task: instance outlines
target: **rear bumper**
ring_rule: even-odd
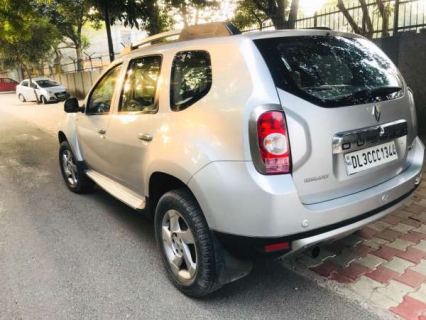
[[[420,177],[424,156],[424,146],[417,137],[410,152],[411,165],[397,176],[381,184],[366,190],[340,198],[312,205],[304,205],[300,200],[290,175],[265,176],[258,173],[251,162],[213,162],[197,173],[189,182],[189,186],[198,200],[210,227],[218,236],[219,240],[226,238],[233,240],[237,243],[236,237],[245,237],[246,241],[238,241],[238,243],[252,243],[259,245],[248,239],[258,239],[260,244],[264,241],[280,242],[280,239],[290,239],[292,243],[291,251],[296,251],[310,245],[344,236],[360,228],[365,225],[383,217],[400,206],[403,202],[414,189]]]
[[[242,259],[271,258],[283,257],[289,255],[316,245],[331,242],[344,237],[358,230],[364,226],[382,218],[399,207],[408,199],[418,186],[417,184],[410,192],[388,204],[356,217],[334,224],[314,230],[288,236],[276,238],[258,238],[239,236],[217,232],[213,232],[223,247],[234,255]],[[265,251],[264,246],[284,242],[289,242],[289,248],[273,252],[269,252]]]

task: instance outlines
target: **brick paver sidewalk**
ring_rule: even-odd
[[[425,178],[419,187],[404,206],[383,219],[368,226],[352,235],[328,245],[322,246],[320,254],[316,259],[310,258],[310,252],[303,253],[293,259],[296,266],[307,268],[321,276],[340,283],[374,305],[388,310],[405,319],[416,319],[426,320],[426,183]]]

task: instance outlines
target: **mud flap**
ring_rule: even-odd
[[[252,260],[242,260],[235,257],[228,252],[220,243],[212,233],[213,243],[214,242],[216,265],[216,270],[218,277],[218,281],[221,286],[231,282],[235,281],[244,277],[250,273],[252,269]]]

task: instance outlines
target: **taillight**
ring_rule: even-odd
[[[283,174],[291,172],[291,167],[290,148],[286,123],[284,113],[280,111],[268,111],[260,115],[257,122],[257,131],[260,157],[264,164],[266,174]]]

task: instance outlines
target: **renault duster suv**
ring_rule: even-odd
[[[155,234],[169,278],[183,293],[195,297],[207,295],[221,286],[249,273],[252,259],[264,256],[276,258],[343,237],[395,210],[413,191],[420,181],[425,148],[417,136],[416,113],[412,94],[396,67],[380,49],[361,36],[327,30],[304,30],[274,31],[242,34],[230,24],[213,23],[191,27],[154,36],[132,45],[109,67],[95,84],[80,108],[76,99],[68,99],[58,135],[60,145],[59,158],[62,174],[69,189],[77,194],[90,191],[95,183],[134,209],[150,212],[154,217]]]

